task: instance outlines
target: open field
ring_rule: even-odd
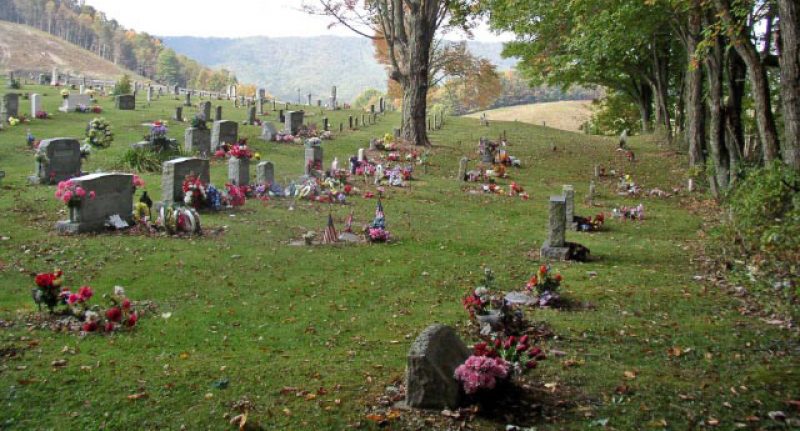
[[[560,101],[507,107],[474,113],[466,116],[470,118],[478,118],[485,112],[487,117],[491,121],[519,122],[550,127],[561,130],[579,132],[581,125],[591,118],[591,101]]]
[[[64,207],[53,198],[54,187],[26,185],[35,161],[24,140],[27,128],[38,138],[82,135],[92,114],[60,113],[57,89],[29,86],[21,91],[44,94],[44,106],[55,118],[0,130],[0,170],[5,170],[0,198],[0,429],[226,430],[232,403],[246,396],[257,405],[249,420],[268,430],[378,429],[365,415],[365,407],[404,371],[409,345],[420,331],[435,321],[462,328],[468,319],[460,300],[480,279],[483,265],[494,269],[501,290],[520,289],[539,264],[526,256],[546,238],[548,196],[560,193],[562,184],[576,185],[576,214],[591,215],[621,205],[646,205],[646,222],[609,221],[604,233],[568,233],[568,239],[589,246],[595,259],[588,263],[553,263],[564,276],[567,296],[593,304],[595,309],[579,311],[529,310],[529,318],[548,322],[558,337],[542,343],[547,351],[564,351],[565,357],[552,355],[533,372],[534,383],[565,402],[556,415],[546,411],[532,424],[537,430],[594,429],[605,421],[608,429],[702,429],[718,420],[719,429],[788,429],[767,415],[779,410],[796,419],[798,413],[786,402],[800,397],[797,338],[738,310],[738,301],[694,279],[692,246],[703,240],[700,218],[687,210],[680,199],[625,199],[614,194],[616,178],[598,181],[599,208],[582,204],[595,163],[627,173],[646,188],[670,189],[684,183],[685,158],[638,136],[629,142],[639,160],[632,165],[617,157],[614,140],[559,131],[552,119],[546,128],[520,122],[493,121],[487,129],[471,118],[453,118],[431,137],[435,144],[427,173],[419,168],[410,189],[389,189],[384,202],[388,228],[398,240],[388,245],[323,248],[288,247],[286,242],[325,224],[329,206],[302,202],[290,211],[287,201],[250,201],[238,211],[202,215],[207,229],[225,228],[223,234],[190,239],[120,235],[62,237],[54,234],[53,223],[66,217]],[[31,299],[32,273],[47,271],[62,267],[68,286],[91,285],[99,295],[121,284],[133,299],[154,301],[158,313],[146,315],[134,332],[86,337],[29,329],[22,319],[36,311]],[[530,200],[494,195],[470,195],[455,178],[460,156],[474,156],[480,136],[497,137],[506,131],[512,153],[524,162],[503,184],[517,181],[532,195]],[[115,111],[111,97],[99,100],[117,135],[112,148],[94,153],[83,167],[88,172],[110,168],[127,147],[145,134],[144,122],[169,118],[179,101],[164,97],[147,107],[140,96],[136,112]],[[240,126],[240,136],[248,137],[264,159],[276,163],[276,179],[297,178],[303,171],[303,146],[258,142],[259,127]],[[327,166],[335,155],[342,163],[373,137],[392,131],[400,116],[392,112],[364,130],[342,133],[323,144]],[[371,220],[376,201],[355,195],[351,206],[331,208],[338,227],[352,209],[358,226]],[[228,101],[212,102],[224,106],[225,119],[245,120],[246,110]],[[213,183],[224,184],[227,164],[216,160],[211,166]],[[503,429],[506,423],[481,419],[467,425],[476,430]],[[160,196],[160,174],[143,174],[154,200]],[[355,111],[328,114],[334,129]],[[169,135],[182,141],[184,125],[170,122]],[[321,124],[321,113],[314,107],[305,122]],[[374,191],[358,179],[357,187]],[[294,396],[301,390],[317,395]]]

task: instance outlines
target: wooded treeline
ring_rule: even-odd
[[[236,77],[225,69],[215,71],[207,68],[187,57],[176,54],[173,50],[166,48],[158,38],[123,27],[116,20],[108,19],[104,13],[77,0],[0,0],[0,19],[30,26],[51,34],[77,46],[93,52],[99,56],[146,77],[165,84],[216,91],[223,91],[228,85],[236,83]]]
[[[798,1],[791,0],[572,0],[567,7],[560,7],[550,0],[491,0],[487,2],[493,27],[514,32],[518,38],[506,45],[504,54],[522,58],[519,68],[527,79],[535,84],[569,85],[599,85],[624,95],[638,107],[643,131],[662,131],[669,141],[686,145],[692,166],[707,173],[712,191],[718,194],[730,188],[745,164],[766,164],[779,159],[795,170],[800,170],[800,38],[798,32]]]

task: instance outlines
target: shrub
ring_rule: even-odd
[[[593,101],[592,106],[592,118],[586,123],[584,123],[581,127],[586,133],[598,135],[618,135],[627,129],[631,133],[636,133],[641,130],[640,115],[638,109],[629,96],[619,93],[613,93],[598,101]]]
[[[118,160],[116,164],[116,168],[122,170],[132,170],[140,172],[161,172],[163,162],[179,157],[188,156],[188,154],[184,153],[181,149],[167,150],[157,152],[141,148],[131,148],[126,151]]]
[[[116,95],[124,95],[132,93],[131,82],[130,77],[125,73],[120,79],[120,80],[116,82],[115,88],[113,94]]]

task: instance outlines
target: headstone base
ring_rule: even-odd
[[[570,252],[570,247],[552,247],[546,242],[541,249],[540,254],[541,259],[549,259],[553,260],[564,261],[569,260]]]

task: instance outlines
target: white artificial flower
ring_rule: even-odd
[[[119,296],[123,296],[125,295],[125,291],[123,287],[121,286],[115,286],[114,289],[114,295]]]
[[[86,311],[84,317],[85,315],[86,320],[90,322],[92,321],[96,321],[98,318],[99,317],[97,313],[93,311]]]

